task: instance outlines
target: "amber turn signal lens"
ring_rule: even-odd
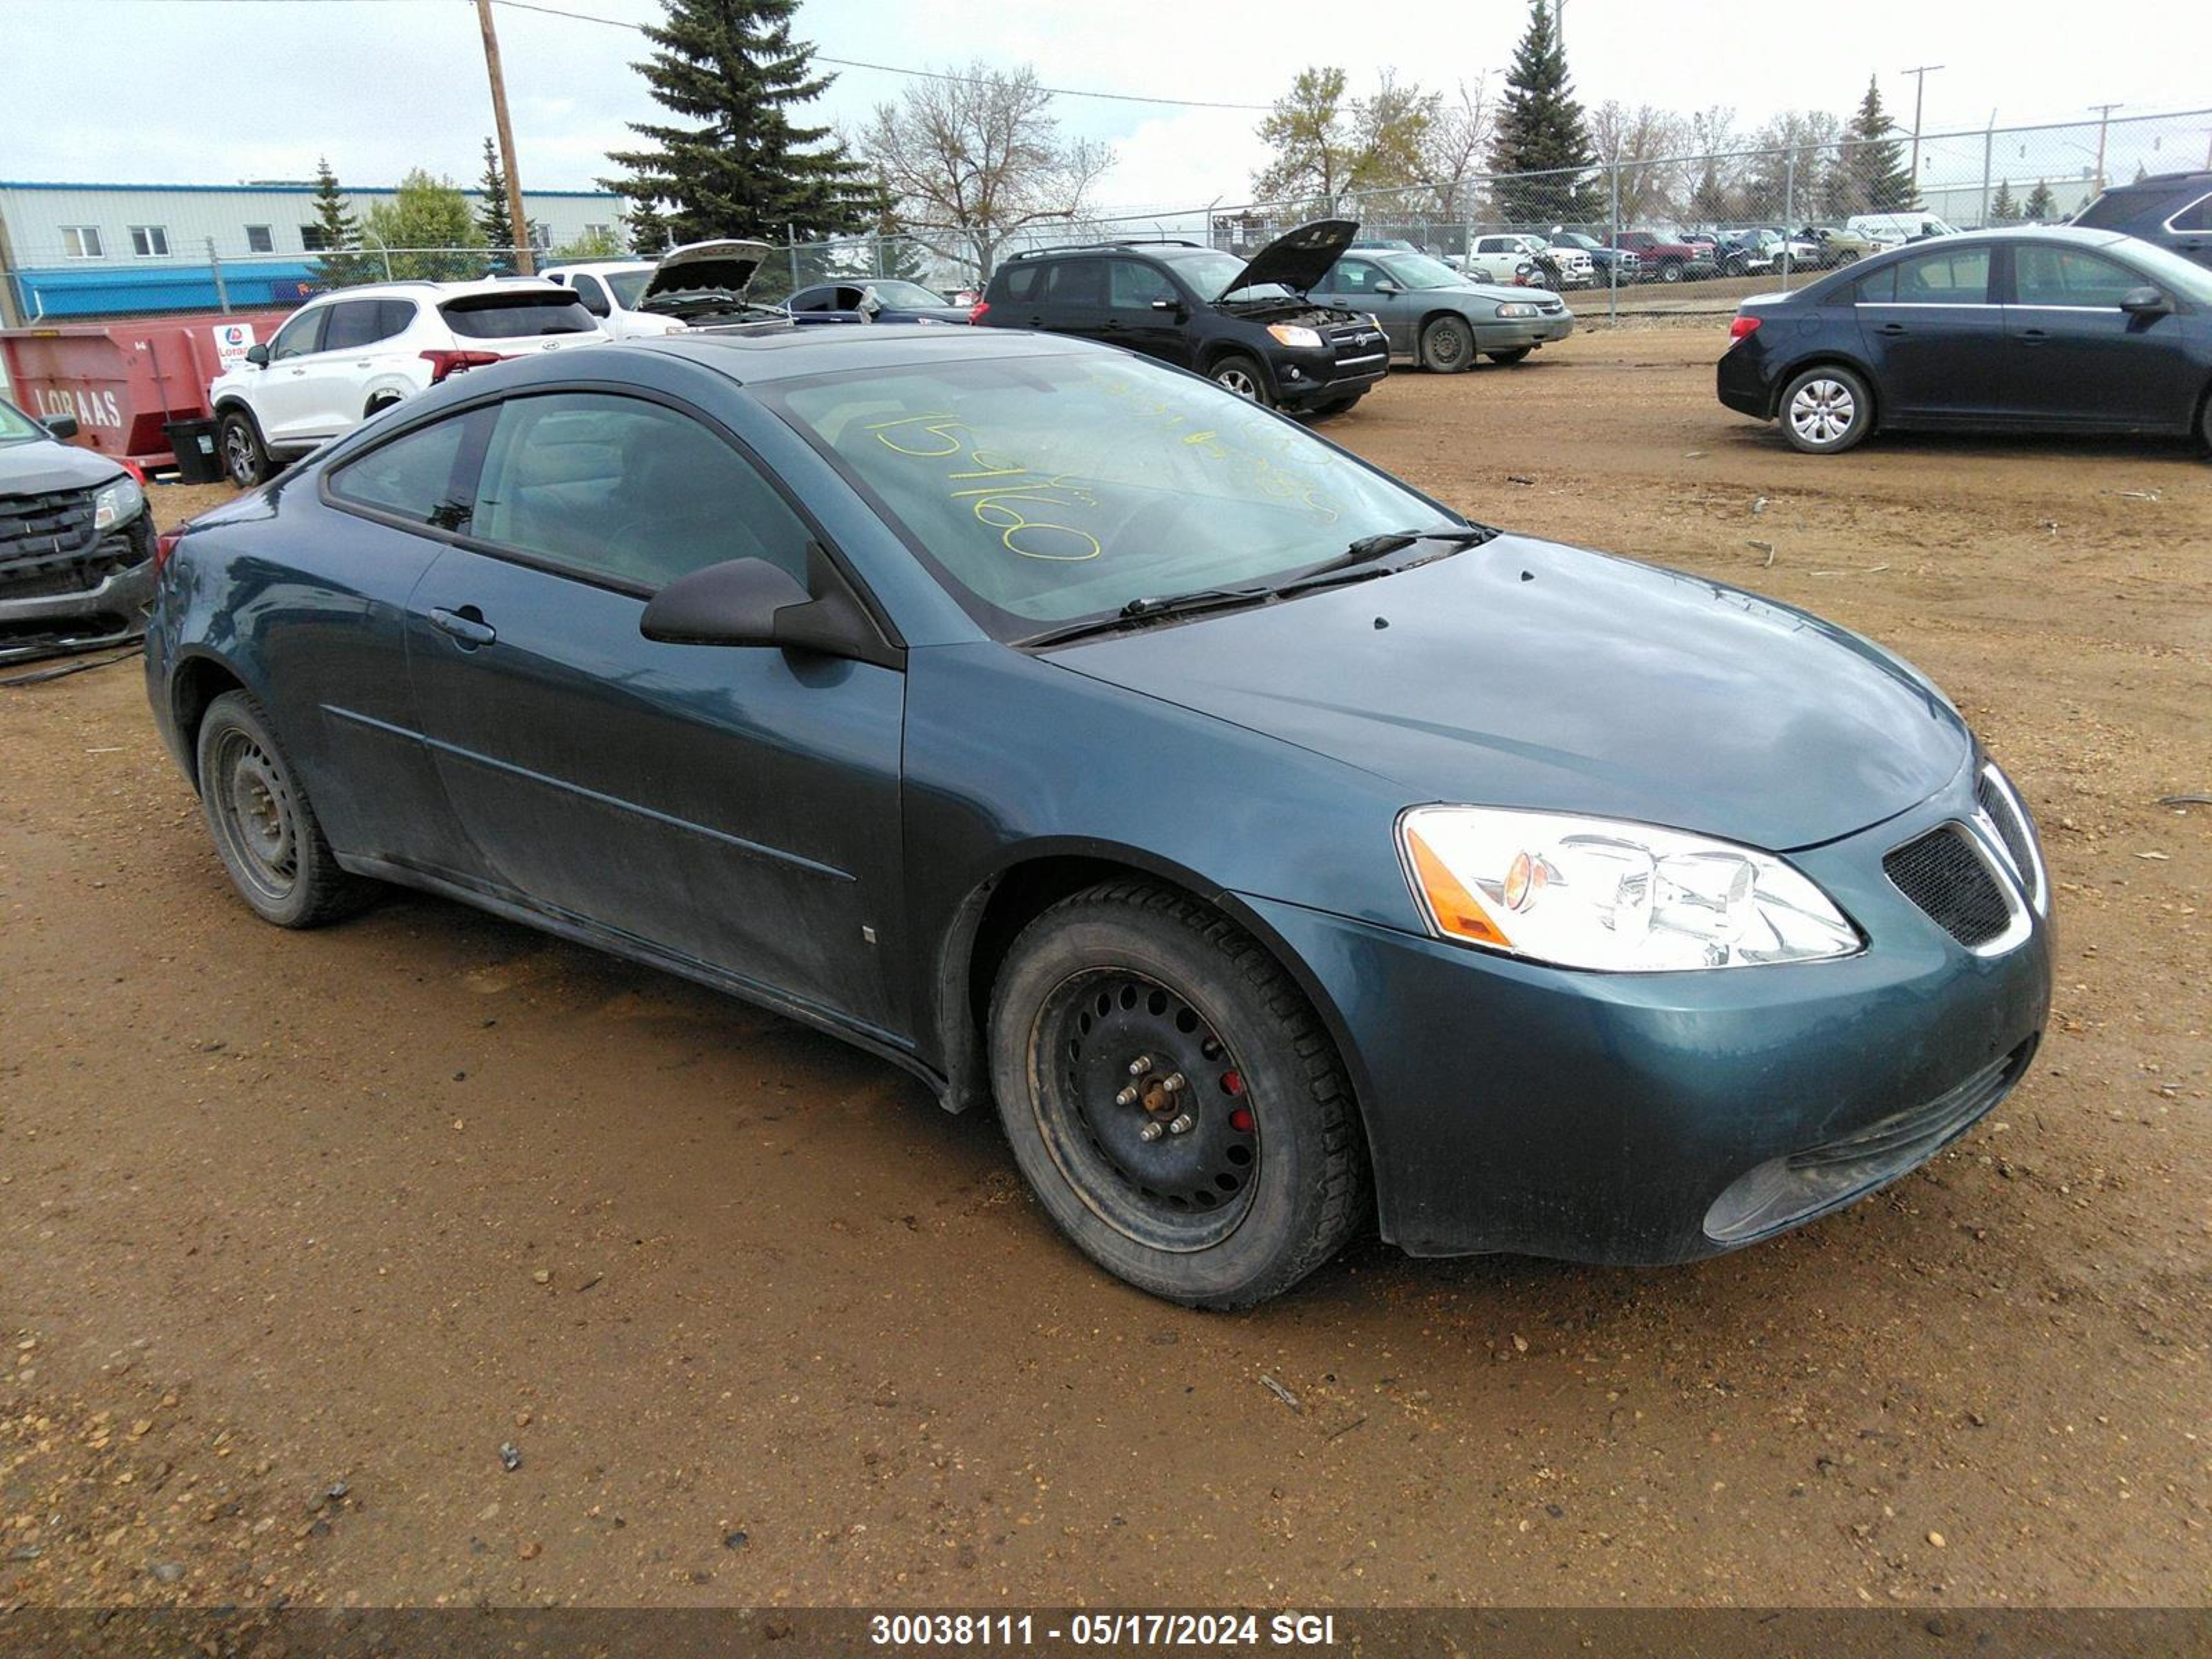
[[[1478,944],[1510,949],[1510,941],[1492,919],[1480,901],[1455,878],[1415,830],[1409,830],[1405,837],[1417,880],[1439,931],[1448,936]]]

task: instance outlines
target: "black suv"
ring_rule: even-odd
[[[2084,228],[2119,232],[2163,246],[2200,264],[2212,268],[2212,170],[2160,174],[2106,189],[2070,222]]]
[[[1206,375],[1232,392],[1297,414],[1328,415],[1348,410],[1388,373],[1386,336],[1369,314],[1314,304],[1304,296],[1328,274],[1358,230],[1354,222],[1331,220],[1301,227],[1264,247],[1249,260],[1190,241],[1121,242],[1042,249],[1015,255],[996,269],[971,319],[979,325],[1043,330],[1117,344]]]

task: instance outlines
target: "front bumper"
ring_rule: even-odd
[[[1496,320],[1474,324],[1478,350],[1484,352],[1532,348],[1565,339],[1572,332],[1575,320],[1571,312],[1558,316]]]
[[[55,592],[52,582],[10,583],[0,569],[0,665],[127,644],[141,637],[154,589],[153,535],[149,517],[143,512],[131,525],[110,535],[117,540],[112,567],[90,587]]]
[[[1337,1033],[1364,1106],[1385,1236],[1416,1255],[1509,1251],[1601,1262],[1662,1264],[1711,1255],[1810,1220],[1905,1174],[1971,1127],[2023,1073],[2047,1017],[2051,984],[2048,923],[2038,917],[2022,944],[1995,958],[1970,955],[1891,884],[1881,867],[1883,853],[1948,818],[1972,817],[1971,785],[1958,787],[1884,824],[1792,859],[1851,915],[1869,943],[1860,955],[1833,962],[1675,974],[1591,975],[1536,966],[1269,900],[1247,902],[1299,964]],[[1793,1188],[1781,1171],[1826,1170]]]

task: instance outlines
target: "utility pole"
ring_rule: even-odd
[[[2100,113],[2100,118],[2097,151],[2095,182],[2096,191],[2101,193],[2106,185],[2106,161],[2107,129],[2112,111],[2124,106],[2118,103],[2109,103],[2090,107]]]
[[[512,223],[516,269],[521,276],[535,276],[535,258],[528,222],[526,216],[491,3],[491,0],[476,0],[504,171],[508,209]]]
[[[1915,112],[1912,130],[1910,175],[1911,179],[1915,202],[1918,201],[1919,179],[1919,156],[1925,74],[1940,70],[1946,66],[1938,64],[1909,68],[1899,72],[1916,76]]]
[[[1565,0],[1553,0],[1555,31],[1555,40],[1559,49],[1563,53],[1565,46],[1564,27],[1564,13]]]

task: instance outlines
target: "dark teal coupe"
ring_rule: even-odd
[[[996,331],[882,327],[676,336],[515,362],[455,377],[166,541],[147,660],[153,710],[247,903],[287,927],[330,921],[390,881],[427,890],[725,988],[842,1036],[925,1079],[952,1110],[993,1100],[1038,1200],[1079,1247],[1135,1285],[1206,1307],[1248,1305],[1296,1284],[1365,1224],[1416,1254],[1512,1250],[1611,1261],[1681,1261],[1796,1225],[1898,1177],[1968,1130],[2023,1074],[2048,1010],[2050,883],[2021,801],[1935,686],[1881,648],[1795,610],[1717,584],[1475,526],[1298,426],[1191,375],[1088,343]]]

